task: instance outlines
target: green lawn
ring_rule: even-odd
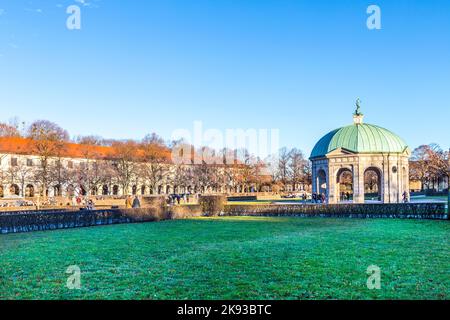
[[[0,236],[0,298],[6,299],[238,299],[450,299],[450,250],[449,239],[450,225],[448,221],[397,220],[372,219],[363,220],[353,219],[250,218],[204,218],[153,223],[120,225]],[[66,289],[66,267],[77,264],[81,269],[81,290]],[[368,290],[366,270],[370,264],[381,267],[381,290]]]

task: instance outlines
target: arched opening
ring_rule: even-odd
[[[364,196],[365,202],[382,202],[381,183],[381,173],[379,169],[372,167],[365,169],[364,176]]]
[[[14,184],[12,186],[11,184],[10,190],[10,194],[15,196],[19,196],[20,194],[20,187],[19,189],[18,185]]]
[[[4,191],[3,186],[0,186],[0,198],[3,198],[4,196]]]
[[[80,192],[80,195],[85,196],[87,195],[87,192],[84,186],[80,185],[80,190],[79,188]]]
[[[146,189],[145,185],[142,185],[141,188],[141,195],[145,195]]]
[[[163,190],[163,187],[162,186],[158,186],[158,192],[156,193],[161,194],[162,194]]]
[[[61,196],[61,189],[60,185],[57,185],[53,187],[53,191],[55,196]]]
[[[351,170],[347,168],[344,168],[339,170],[337,174],[336,189],[338,193],[338,201],[341,202],[352,202],[353,200],[354,189],[353,186],[353,174]]]
[[[25,191],[25,197],[30,197],[28,198],[34,197],[34,186],[29,184],[29,185],[26,186]]]
[[[322,169],[320,169],[317,173],[317,180],[316,182],[317,186],[316,190],[318,195],[325,195],[326,198],[327,194],[327,183],[326,172]]]
[[[136,195],[137,193],[137,187],[138,186],[134,185],[132,187],[132,195]]]
[[[113,188],[113,195],[116,196],[119,194],[119,187],[116,185],[114,185]]]
[[[91,190],[91,194],[92,196],[96,196],[98,193],[98,188],[95,186],[93,186]]]
[[[103,185],[102,188],[102,194],[103,196],[107,196],[109,193],[109,189],[107,185]]]
[[[67,188],[67,194],[69,197],[73,197],[74,195],[74,187],[71,185],[70,184]]]

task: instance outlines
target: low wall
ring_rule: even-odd
[[[445,211],[445,204],[441,203],[428,203],[412,204],[347,204],[325,205],[302,205],[293,204],[285,205],[281,204],[273,205],[225,205],[223,214],[229,216],[275,216],[320,217],[336,217],[359,218],[395,218],[418,219],[438,219],[443,220],[449,218]]]
[[[50,230],[72,228],[125,223],[146,222],[163,220],[169,218],[167,214],[155,208],[144,208],[142,209],[120,209],[98,210],[89,211],[85,210],[75,211],[44,211],[5,213],[0,214],[0,233],[13,233]]]

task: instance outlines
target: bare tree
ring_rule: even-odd
[[[136,142],[132,141],[126,141],[124,142],[115,142],[113,145],[114,152],[113,157],[113,166],[115,173],[115,177],[118,182],[121,186],[124,193],[127,193],[131,182],[134,176],[137,172],[138,164],[138,158],[137,154],[138,146]]]
[[[53,183],[56,188],[56,192],[55,196],[62,196],[63,186],[75,180],[75,170],[71,169],[64,165],[62,157],[57,157],[50,163],[49,170],[49,180]]]
[[[284,187],[288,184],[289,178],[289,172],[290,152],[286,149],[288,148],[281,148],[279,152],[278,160],[277,179],[277,180],[281,182]]]
[[[20,135],[18,128],[14,126],[4,123],[0,123],[0,137],[19,137]]]
[[[81,145],[88,146],[102,146],[104,142],[104,140],[102,137],[94,135],[90,135],[88,136],[79,136],[75,138],[75,142]]]
[[[22,196],[25,196],[25,190],[27,181],[31,180],[32,178],[32,168],[22,163],[19,163],[18,166],[10,166],[8,169],[8,173],[11,184],[15,183],[19,183],[20,191]]]
[[[153,133],[154,134],[148,135],[144,138],[140,146],[142,153],[143,164],[140,165],[140,169],[139,171],[145,181],[147,181],[151,190],[155,193],[157,193],[157,189],[167,178],[169,174],[169,156],[170,152],[168,148],[164,145],[164,141],[160,137]]]
[[[298,185],[306,183],[306,177],[308,170],[308,161],[305,159],[302,151],[294,148],[289,153],[288,171],[290,182],[292,185],[292,189],[295,190]]]
[[[45,198],[50,178],[50,159],[54,157],[60,157],[63,152],[65,147],[65,143],[69,140],[69,136],[66,130],[63,129],[56,124],[46,120],[39,120],[32,123],[28,129],[27,137],[31,139],[30,145],[32,152],[38,155],[40,159],[39,164],[39,168],[36,172],[36,179],[41,186],[41,192]]]
[[[193,181],[190,168],[185,165],[175,165],[174,169],[172,173],[169,178],[174,187],[182,187],[186,188],[191,185]]]

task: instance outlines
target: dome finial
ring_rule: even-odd
[[[360,109],[361,109],[361,102],[360,98],[357,98],[356,103],[356,108],[355,112],[353,116],[354,122],[354,124],[358,125],[363,123],[363,118],[364,116]]]
[[[363,115],[360,110],[361,106],[361,102],[360,98],[357,98],[356,103],[356,110],[354,114],[355,115]]]

